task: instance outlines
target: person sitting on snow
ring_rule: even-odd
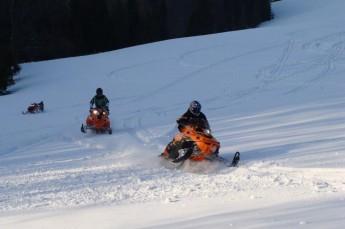
[[[180,131],[184,126],[189,125],[193,126],[196,130],[202,131],[206,129],[210,129],[209,123],[206,117],[201,111],[201,104],[197,101],[192,101],[187,111],[178,119],[177,118],[178,128]]]
[[[109,101],[107,97],[103,94],[103,92],[102,88],[97,88],[96,93],[96,95],[91,99],[90,104],[90,109],[93,109],[94,104],[95,106],[95,108],[99,108],[104,110],[108,112],[109,112]]]

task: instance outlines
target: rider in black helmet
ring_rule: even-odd
[[[90,109],[94,108],[93,107],[94,104],[96,108],[98,108],[103,109],[109,112],[109,101],[107,97],[103,94],[103,92],[102,88],[97,88],[96,93],[96,95],[91,99],[90,104]]]
[[[209,130],[209,124],[205,115],[201,111],[201,104],[197,101],[192,101],[189,106],[188,110],[177,120],[179,130],[182,131],[183,127],[189,125],[193,127],[197,131],[203,132],[205,130]],[[169,154],[169,158],[175,159],[172,161],[178,163],[187,159],[192,155],[193,151],[194,143],[187,137],[176,142],[172,141],[172,142],[168,144],[167,149]],[[181,154],[177,149],[187,149]]]
[[[178,128],[180,131],[182,127],[187,125],[191,125],[195,127],[197,130],[201,130],[210,129],[210,127],[208,121],[206,117],[201,111],[201,105],[197,100],[196,102],[195,100],[191,102],[189,107],[187,111],[177,120],[178,126]]]

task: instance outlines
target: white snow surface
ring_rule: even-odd
[[[275,19],[255,29],[165,41],[94,55],[24,64],[10,95],[0,97],[1,108],[0,121],[0,228],[10,229],[23,228],[190,228],[343,228],[345,223],[345,55],[344,0],[285,0],[273,3]],[[195,99],[200,101],[212,127],[214,136],[221,142],[221,155],[230,159],[236,151],[240,151],[242,158],[239,168],[230,168],[214,163],[185,163],[181,169],[170,169],[163,166],[158,156],[177,131],[175,121],[187,108],[190,101]],[[80,128],[88,113],[89,102],[97,87],[102,87],[111,102],[110,115],[113,131],[112,135],[82,134]],[[21,115],[28,105],[42,100],[46,103],[46,112],[34,115]]]

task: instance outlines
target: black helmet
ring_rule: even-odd
[[[103,95],[103,91],[102,88],[97,88],[96,93],[98,95]]]
[[[197,101],[193,101],[190,103],[189,110],[190,112],[195,115],[199,115],[201,111],[201,104]]]

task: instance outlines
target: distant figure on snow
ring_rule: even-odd
[[[23,114],[32,113],[39,113],[44,111],[44,104],[42,100],[41,102],[37,103],[33,103],[28,106],[27,111],[23,112]]]

